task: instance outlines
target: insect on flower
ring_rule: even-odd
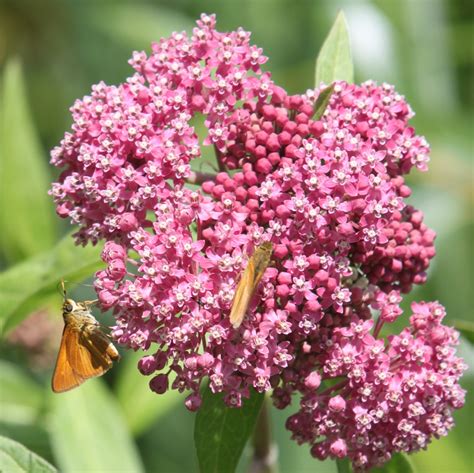
[[[119,353],[106,334],[101,330],[100,325],[90,311],[91,306],[97,300],[77,302],[67,298],[64,281],[60,281],[64,297],[62,309],[65,324],[52,381],[52,390],[56,393],[68,391],[78,386],[88,379],[102,375],[112,367],[113,363],[120,358]]]
[[[230,314],[230,322],[235,329],[240,326],[246,314],[248,307],[261,279],[270,262],[273,250],[273,246],[271,242],[265,242],[256,248],[252,256],[249,258],[247,266],[243,273],[235,293]]]

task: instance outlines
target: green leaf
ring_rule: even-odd
[[[53,203],[47,193],[50,180],[46,157],[41,148],[29,110],[22,71],[19,61],[11,60],[5,65],[0,96],[1,101],[0,110],[0,229],[0,252],[6,261],[15,262],[48,249],[54,244],[56,233],[56,222]]]
[[[29,450],[19,443],[15,441],[2,436],[0,436],[0,472],[17,473],[53,473],[57,472],[56,468],[34,453]]]
[[[71,235],[67,235],[50,251],[29,259],[18,264],[0,274],[0,334],[4,334],[18,324],[32,311],[38,309],[45,299],[58,292],[57,286],[61,278],[70,281],[81,281],[103,266],[100,257],[100,251],[98,247],[89,246],[85,247],[76,246],[72,240]]]
[[[138,371],[137,366],[138,361],[144,354],[128,351],[122,359],[119,367],[119,371],[115,386],[115,390],[118,401],[122,408],[125,419],[131,432],[135,436],[141,434],[149,428],[152,424],[156,422],[179,402],[183,400],[183,396],[175,390],[168,390],[164,395],[158,395],[150,390],[149,385],[149,378],[145,377]],[[140,406],[139,410],[136,406]]]
[[[331,84],[330,86],[321,90],[317,99],[314,106],[314,111],[313,120],[320,120],[324,114],[325,110],[326,110],[333,92],[334,90],[334,84]]]
[[[315,87],[319,87],[320,83],[330,84],[337,80],[343,80],[349,83],[353,82],[354,76],[349,33],[345,17],[342,10],[338,15],[320,51],[316,61]]]
[[[343,459],[337,459],[336,461],[337,469],[338,473],[351,473],[352,471],[351,463],[350,463],[349,459],[345,458]]]
[[[241,408],[230,408],[225,405],[223,399],[223,394],[213,394],[208,386],[204,391],[202,404],[195,418],[194,439],[201,473],[234,473],[245,445],[255,425],[265,395],[251,390],[250,399],[245,399]]]
[[[46,429],[41,424],[41,417],[34,424],[23,424],[4,422],[0,421],[0,435],[8,438],[13,439],[38,455],[45,460],[51,463],[54,462],[49,440],[49,435]]]
[[[375,468],[370,471],[373,473],[416,473],[416,469],[411,461],[407,455],[403,453],[396,453],[392,455],[392,459],[383,466],[379,468]]]
[[[32,423],[38,416],[44,400],[44,395],[42,387],[26,374],[20,366],[6,361],[0,360],[0,377],[2,385],[0,391],[0,421],[5,421],[13,423],[25,424]]]
[[[453,324],[455,329],[459,331],[464,338],[469,341],[469,342],[474,344],[474,322],[465,320],[461,320],[457,319],[452,321]]]
[[[119,405],[100,378],[88,381],[77,389],[61,394],[52,395],[52,409],[50,430],[53,450],[61,471],[65,473],[82,471],[105,472],[120,471],[130,473],[141,473],[143,469],[136,447],[129,433]],[[140,410],[141,406],[137,404],[135,409]]]

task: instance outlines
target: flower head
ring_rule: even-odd
[[[310,443],[312,455],[319,459],[349,457],[356,470],[365,470],[385,463],[394,452],[412,452],[425,448],[432,439],[447,435],[453,424],[452,411],[463,406],[465,393],[458,383],[460,376],[467,367],[461,359],[455,356],[458,334],[441,323],[444,308],[437,303],[421,303],[412,305],[413,313],[410,326],[397,335],[391,336],[386,344],[371,333],[372,322],[362,323],[355,320],[347,329],[336,328],[333,332],[329,344],[324,335],[313,338],[311,353],[295,358],[301,374],[308,372],[306,379],[312,376],[316,367],[321,367],[325,383],[313,386],[301,378],[295,383],[287,383],[284,390],[277,391],[276,396],[298,391],[302,394],[300,410],[288,419],[287,426],[298,443]]]
[[[413,112],[392,86],[367,82],[359,86],[338,82],[322,120],[314,120],[314,104],[320,89],[291,97],[260,68],[267,61],[260,49],[250,44],[250,34],[242,30],[222,34],[215,29],[215,16],[202,15],[191,36],[179,32],[152,45],[151,55],[136,51],[130,62],[136,72],[120,86],[97,85],[71,108],[75,124],[52,154],[52,164],[65,169],[50,191],[56,201],[58,214],[79,225],[76,241],[83,243],[107,240],[102,254],[107,268],[97,274],[96,289],[103,308],[113,308],[117,323],[112,332],[117,341],[135,350],[154,350],[140,362],[139,369],[145,375],[154,375],[149,387],[159,394],[170,388],[192,391],[185,404],[192,410],[200,407],[199,388],[203,379],[208,378],[213,392],[224,392],[227,404],[236,407],[252,388],[264,392],[293,375],[300,376],[298,347],[311,352],[309,340],[323,335],[328,344],[339,331],[366,326],[372,310],[388,294],[410,291],[412,283],[424,283],[425,271],[433,254],[434,233],[422,223],[422,214],[403,202],[410,192],[402,177],[414,166],[424,169],[429,147],[424,139],[415,135],[408,122]],[[238,277],[255,247],[268,240],[274,244],[274,261],[267,269],[238,331],[232,328],[228,318]],[[215,148],[221,171],[198,187],[188,185],[199,181],[193,167],[201,155],[201,144],[192,123],[201,115],[208,132],[203,144]],[[328,360],[327,373],[346,373],[345,368],[324,344]],[[358,344],[340,346],[345,360],[359,360]],[[340,456],[351,443],[334,439],[328,450]],[[355,364],[347,375],[356,380],[365,376],[364,365]],[[383,313],[384,321],[391,321],[398,316],[395,302]]]

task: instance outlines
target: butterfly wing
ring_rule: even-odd
[[[109,341],[99,328],[95,327],[86,327],[78,332],[78,342],[67,346],[67,352],[68,360],[74,372],[80,377],[86,379],[99,376],[103,374],[112,367],[113,362],[107,352]]]
[[[230,315],[230,322],[234,328],[238,328],[241,324],[245,316],[252,296],[254,291],[255,270],[255,266],[253,258],[250,258],[247,266],[241,278],[235,293]]]
[[[94,325],[82,334],[81,341],[82,345],[90,351],[93,366],[105,366],[107,371],[113,364],[113,362],[120,359],[119,353],[109,338],[98,326]]]
[[[87,379],[100,376],[112,367],[114,361],[119,359],[119,354],[115,347],[104,333],[97,327],[93,325],[89,325],[80,330],[75,326],[66,325],[64,330],[57,361],[52,381],[52,388],[54,392],[62,392],[67,391],[76,387],[83,383]]]
[[[256,249],[252,258],[254,265],[254,277],[252,287],[252,294],[256,291],[261,280],[268,266],[269,266],[273,248],[270,242],[266,242]]]
[[[253,295],[256,291],[261,280],[270,262],[273,249],[273,245],[269,242],[265,242],[256,249],[253,255],[249,258],[247,266],[237,287],[232,306],[230,316],[230,321],[235,329],[239,327],[244,319]]]
[[[68,345],[77,344],[78,342],[79,333],[66,325],[64,328],[55,368],[52,379],[52,388],[53,392],[58,393],[65,392],[78,386],[86,380],[73,370],[68,358]]]

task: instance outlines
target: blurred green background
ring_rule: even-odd
[[[0,434],[17,440],[65,472],[104,472],[108,471],[172,473],[198,471],[193,444],[193,415],[185,410],[181,396],[171,393],[159,397],[148,391],[147,380],[136,372],[137,353],[123,353],[123,360],[102,379],[90,381],[77,390],[61,395],[51,395],[49,383],[62,326],[59,294],[54,289],[60,277],[82,281],[99,267],[98,248],[74,249],[68,236],[60,245],[60,252],[47,253],[69,230],[68,225],[55,216],[52,202],[45,192],[56,174],[48,164],[48,153],[71,125],[68,109],[75,99],[89,93],[91,85],[101,80],[111,84],[122,82],[132,71],[127,62],[133,50],[149,50],[149,43],[176,30],[191,30],[200,12],[217,13],[218,30],[231,30],[241,26],[252,32],[252,42],[263,48],[275,81],[294,94],[314,86],[314,63],[318,51],[339,9],[343,8],[349,24],[357,82],[372,79],[393,83],[417,113],[413,123],[418,133],[426,136],[432,147],[429,173],[415,173],[408,179],[414,190],[411,202],[425,213],[427,223],[437,231],[437,257],[433,260],[427,284],[413,292],[409,300],[439,300],[448,308],[447,324],[462,322],[474,324],[471,299],[472,287],[473,198],[472,183],[474,81],[473,36],[474,3],[469,0],[421,0],[325,1],[307,0],[186,1],[0,0],[0,197],[0,316],[8,314],[0,350]],[[411,457],[419,472],[473,472],[473,402],[469,392],[465,408],[455,414],[457,425],[448,437],[433,443],[428,450]],[[333,462],[318,463],[311,458],[307,447],[299,447],[291,441],[283,423],[290,412],[272,410],[273,432],[279,447],[279,468],[281,473],[336,472]],[[459,351],[473,367],[474,348],[462,337]],[[71,286],[73,297],[92,298],[92,288]],[[463,377],[462,385],[471,392],[474,376],[472,369]],[[238,468],[244,472],[251,452],[247,449]]]

